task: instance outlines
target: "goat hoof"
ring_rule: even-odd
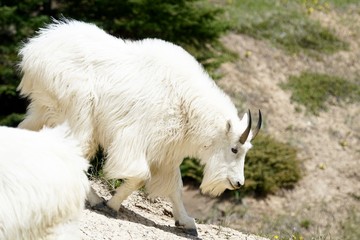
[[[104,201],[92,207],[92,209],[99,211],[108,215],[114,218],[118,217],[117,216],[117,212],[113,210],[107,206],[105,201]]]
[[[196,236],[198,236],[198,232],[197,232],[196,228],[184,228],[185,227],[178,222],[180,221],[175,221],[175,226],[178,227],[183,228],[183,230],[185,233],[190,235],[198,237]]]
[[[105,206],[106,208],[106,202],[104,201],[101,202],[93,206],[91,206],[92,209],[101,211]]]
[[[184,232],[187,234],[197,237],[198,235],[198,233],[196,229],[184,229]]]

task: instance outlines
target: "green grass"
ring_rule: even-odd
[[[116,188],[120,186],[123,181],[124,180],[116,179],[107,179],[103,171],[103,166],[105,162],[105,153],[104,151],[100,146],[96,154],[90,161],[90,166],[88,170],[88,174],[90,177],[90,179],[96,179],[100,180],[104,183],[105,183],[107,187],[110,192],[115,190]]]
[[[327,109],[327,106],[330,99],[336,102],[349,102],[360,101],[360,83],[354,83],[346,79],[339,77],[322,74],[307,72],[305,72],[298,76],[290,76],[287,82],[280,85],[283,89],[292,91],[291,100],[305,107],[308,113],[311,113],[317,115],[321,111]]]
[[[351,207],[347,209],[347,217],[341,224],[342,229],[336,233],[331,233],[331,229],[335,227],[336,224],[331,224],[321,230],[319,230],[321,223],[319,222],[316,223],[309,219],[301,217],[297,214],[295,215],[287,214],[273,215],[265,214],[262,221],[261,232],[257,235],[265,236],[272,240],[305,240],[309,239],[314,240],[330,240],[334,239],[349,240],[356,240],[360,239],[360,231],[359,227],[360,221],[360,216],[354,207]]]
[[[348,7],[350,5],[359,5],[360,3],[360,1],[358,0],[325,0],[327,1],[323,1],[321,2],[326,2],[330,4],[334,7],[343,8]]]
[[[295,216],[291,216],[290,214],[286,215],[287,214],[279,215],[274,215],[264,214],[262,221],[261,234],[259,235],[265,236],[272,240],[297,240],[304,239],[300,233],[300,226],[298,221]]]
[[[310,19],[307,13],[307,6],[300,1],[270,0],[260,0],[258,1],[246,0],[236,1],[226,6],[228,19],[232,30],[252,37],[258,39],[271,41],[276,47],[284,49],[291,54],[303,52],[307,54],[318,53],[323,53],[330,54],[340,50],[344,50],[348,49],[348,44],[335,36],[332,30],[324,27],[318,22]]]
[[[342,224],[343,232],[343,240],[356,240],[360,239],[360,227],[359,229],[360,223],[360,216],[359,212],[354,209],[350,209],[352,210],[348,210],[348,215],[346,219]]]

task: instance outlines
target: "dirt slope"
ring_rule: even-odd
[[[114,240],[119,239],[123,240],[130,239],[152,239],[156,240],[183,239],[221,239],[244,240],[265,240],[265,238],[244,234],[238,231],[229,228],[213,225],[197,224],[199,237],[194,237],[175,227],[171,212],[171,205],[164,199],[157,198],[151,201],[145,197],[145,194],[140,191],[134,193],[124,202],[121,210],[116,218],[104,215],[105,214],[92,210],[86,208],[80,221],[80,226],[83,240]],[[111,195],[106,191],[106,187],[102,184],[98,182],[93,182],[94,188],[103,196],[108,200]]]
[[[333,100],[327,112],[321,112],[319,116],[310,116],[302,112],[295,111],[295,106],[290,100],[290,93],[283,90],[279,87],[279,83],[283,82],[291,75],[299,74],[303,71],[310,71],[340,76],[353,80],[360,77],[360,23],[359,11],[350,10],[342,14],[333,12],[327,13],[316,13],[311,15],[322,23],[335,29],[339,37],[350,43],[350,50],[316,58],[312,58],[302,54],[291,56],[276,48],[267,42],[255,40],[247,36],[232,34],[225,36],[222,40],[229,48],[236,51],[241,57],[237,62],[224,64],[220,70],[225,76],[219,81],[219,85],[244,109],[262,109],[265,121],[264,131],[270,134],[280,141],[287,142],[298,148],[305,175],[294,190],[280,192],[263,200],[255,200],[251,198],[246,198],[241,205],[235,206],[231,203],[216,205],[225,216],[221,221],[230,227],[258,234],[267,233],[272,229],[292,233],[296,232],[304,222],[308,221],[308,229],[305,237],[318,236],[339,238],[343,224],[352,212],[360,212],[360,172],[360,108],[359,103],[348,105]],[[190,200],[193,204],[197,196],[200,202],[202,197],[196,192],[189,190]],[[197,218],[202,212],[188,205]],[[208,217],[207,222],[215,221],[212,217]],[[218,212],[213,214],[219,216]]]

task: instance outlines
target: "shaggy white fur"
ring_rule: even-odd
[[[5,240],[23,239],[34,240],[44,239],[48,240],[57,239],[80,239],[79,230],[77,224],[77,220],[84,206],[89,187],[87,176],[84,172],[88,167],[88,161],[82,157],[81,149],[75,140],[68,136],[68,128],[62,125],[54,129],[44,129],[38,132],[0,126],[0,239]]]
[[[240,121],[236,108],[228,96],[221,91],[196,60],[181,47],[159,39],[146,39],[139,41],[123,40],[110,35],[92,24],[71,20],[63,20],[50,24],[24,45],[20,52],[22,59],[20,66],[23,77],[18,89],[31,100],[26,119],[20,124],[21,128],[37,130],[43,125],[54,126],[66,120],[81,144],[87,158],[94,156],[99,144],[107,154],[104,170],[107,178],[127,179],[107,204],[114,210],[119,210],[122,201],[135,190],[144,185],[151,196],[168,196],[172,202],[176,223],[188,229],[196,229],[194,220],[187,215],[181,199],[182,182],[179,167],[185,156],[198,157],[205,166],[204,180],[201,186],[203,192],[217,196],[227,189],[235,189],[244,183],[244,160],[247,150],[251,148],[251,133],[244,145],[239,142],[240,137],[247,127],[248,119],[247,113]],[[90,200],[93,204],[99,203],[101,198]],[[232,152],[231,148],[237,148],[237,153]]]

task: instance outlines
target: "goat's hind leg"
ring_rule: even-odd
[[[46,107],[37,105],[38,104],[32,103],[29,106],[24,120],[23,120],[19,123],[18,128],[25,129],[33,131],[37,131],[41,130],[46,123],[45,124],[44,116],[46,113]]]

